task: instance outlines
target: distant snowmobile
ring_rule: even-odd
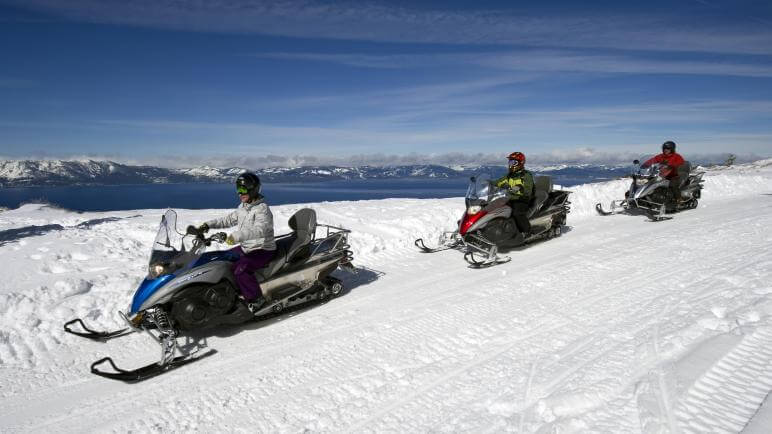
[[[675,201],[672,192],[669,187],[669,180],[661,176],[666,167],[660,164],[655,164],[641,169],[639,161],[635,159],[633,172],[631,175],[632,181],[628,190],[625,194],[625,199],[612,201],[609,211],[603,209],[602,204],[596,204],[596,211],[602,215],[609,215],[626,212],[631,213],[642,210],[651,220],[658,221],[667,219],[666,214],[689,209],[697,208],[703,185],[702,177],[705,172],[692,172],[690,163],[686,162],[679,168],[681,183],[680,188],[682,199],[680,203]]]
[[[152,247],[149,264],[149,273],[137,289],[126,314],[118,312],[130,326],[121,330],[102,332],[90,330],[79,317],[63,325],[66,332],[95,340],[104,341],[135,332],[147,332],[161,347],[161,361],[133,370],[119,369],[110,357],[103,358],[91,364],[91,372],[99,376],[129,382],[141,381],[213,354],[213,349],[200,356],[197,352],[184,354],[177,344],[177,338],[181,332],[228,324],[237,324],[271,313],[278,313],[289,307],[313,300],[323,300],[340,294],[344,283],[329,274],[339,267],[352,271],[353,256],[348,244],[349,230],[316,223],[315,210],[305,208],[298,211],[288,221],[293,232],[276,238],[277,252],[273,260],[264,268],[255,272],[267,301],[259,311],[253,314],[238,296],[238,288],[231,270],[232,264],[238,257],[229,251],[204,252],[211,242],[225,242],[225,233],[217,233],[208,238],[191,227],[185,235],[176,229],[177,212],[169,209],[162,217],[160,227]],[[103,371],[98,368],[108,363],[114,371]],[[324,236],[316,239],[317,228]],[[76,325],[84,330],[78,332]]]
[[[415,245],[423,251],[429,253],[450,249],[465,249],[464,259],[474,268],[484,267],[510,261],[511,257],[498,254],[499,250],[513,248],[538,240],[560,236],[569,211],[568,191],[554,190],[550,176],[536,176],[534,180],[534,193],[527,216],[531,224],[531,233],[527,236],[520,232],[511,216],[507,190],[496,187],[487,175],[471,177],[465,200],[466,210],[459,222],[458,230],[441,233],[437,247],[427,247],[422,239],[415,240]]]

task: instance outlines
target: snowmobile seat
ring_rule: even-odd
[[[255,273],[259,281],[264,281],[276,273],[287,264],[299,261],[307,258],[310,253],[310,244],[314,239],[316,228],[316,215],[314,210],[308,208],[304,208],[295,213],[290,219],[288,223],[293,232],[276,239],[276,252],[274,257],[270,263],[265,267],[256,271]]]
[[[534,176],[534,194],[527,215],[530,218],[541,206],[545,202],[549,196],[549,192],[551,192],[553,187],[552,181],[550,176]]]

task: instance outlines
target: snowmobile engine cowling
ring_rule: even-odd
[[[132,301],[130,314],[134,314],[137,313],[145,301],[159,289],[175,277],[173,274],[167,274],[154,279],[144,279],[137,290]]]
[[[478,213],[473,215],[465,214],[462,219],[459,231],[460,235],[465,235],[472,226],[483,217],[487,214],[487,211],[481,211]]]

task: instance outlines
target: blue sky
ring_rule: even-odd
[[[369,1],[147,0],[0,0],[0,158],[91,157],[172,166],[202,164],[262,166],[314,162],[354,162],[469,161],[519,150],[553,160],[601,160],[655,151],[665,139],[674,139],[685,156],[729,152],[772,157],[772,2],[762,1],[537,2],[495,1]]]

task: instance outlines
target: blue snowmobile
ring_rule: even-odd
[[[129,382],[141,381],[214,354],[214,349],[200,355],[198,351],[186,353],[177,345],[177,339],[183,332],[230,324],[238,324],[271,314],[277,314],[288,308],[314,300],[324,300],[339,295],[343,289],[343,282],[330,274],[338,268],[354,271],[348,238],[349,230],[317,223],[315,210],[304,208],[295,213],[288,221],[292,232],[276,238],[277,254],[268,265],[255,273],[267,302],[253,314],[238,295],[238,287],[231,270],[238,256],[228,250],[205,252],[212,242],[224,243],[226,235],[223,231],[207,238],[191,226],[184,234],[176,229],[177,213],[170,209],[163,215],[150,255],[148,275],[137,288],[126,313],[118,312],[128,325],[125,329],[104,332],[92,330],[78,317],[63,325],[66,332],[94,340],[105,341],[136,332],[145,332],[161,346],[161,361],[133,370],[119,369],[110,357],[103,358],[91,364],[91,372],[102,377]],[[113,370],[102,370],[108,364]]]

